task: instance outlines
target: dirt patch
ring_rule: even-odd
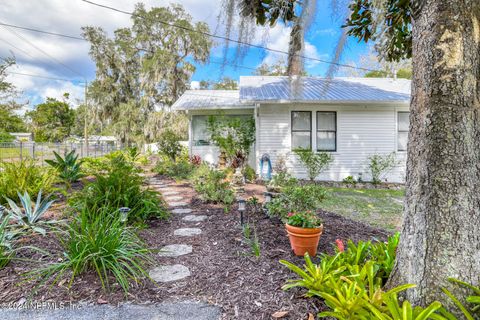
[[[181,184],[162,178],[172,186],[169,190],[179,191],[195,214],[207,215],[208,219],[202,222],[190,222],[181,220],[184,215],[173,215],[169,221],[151,220],[148,228],[140,231],[140,235],[153,250],[171,244],[187,244],[193,247],[193,253],[178,257],[165,257],[154,255],[158,265],[181,264],[189,268],[192,275],[184,280],[156,286],[147,281],[134,286],[126,298],[118,286],[112,286],[110,294],[104,293],[94,273],[85,274],[78,278],[69,291],[65,282],[51,287],[41,287],[33,299],[37,301],[75,302],[82,301],[97,303],[105,301],[114,305],[126,300],[137,303],[145,303],[178,300],[195,300],[216,304],[221,307],[223,312],[222,319],[271,319],[271,315],[277,311],[289,311],[289,316],[283,319],[307,319],[309,313],[315,314],[325,308],[320,300],[302,298],[303,290],[282,291],[280,286],[295,275],[278,263],[281,258],[301,264],[303,259],[293,256],[283,225],[266,217],[263,213],[247,214],[248,221],[255,229],[259,239],[261,254],[258,258],[251,255],[250,247],[243,238],[238,211],[233,210],[226,214],[221,206],[202,203],[188,184]],[[386,232],[332,213],[320,212],[324,220],[325,231],[320,241],[319,252],[332,252],[335,239],[369,240],[375,238],[384,241],[388,235]],[[33,288],[33,283],[17,284],[21,280],[20,273],[39,264],[17,261],[0,271],[0,299],[4,302],[15,302],[28,297]],[[53,257],[36,257],[48,261],[61,257],[61,250],[54,236],[50,235],[41,239],[31,239],[38,246],[54,253]],[[176,228],[202,228],[202,234],[191,237],[174,237],[173,233]],[[264,187],[256,185],[247,185],[246,196],[263,197]]]

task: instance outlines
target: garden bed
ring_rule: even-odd
[[[95,274],[90,273],[77,277],[70,290],[68,290],[68,275],[53,286],[39,287],[37,293],[31,297],[35,302],[103,303],[118,304],[126,300],[137,303],[150,303],[169,300],[199,300],[219,305],[223,310],[223,319],[270,319],[272,314],[277,311],[289,311],[288,317],[284,319],[306,319],[309,313],[316,314],[322,307],[320,300],[302,298],[302,290],[281,291],[281,286],[294,275],[277,261],[285,259],[301,265],[302,259],[291,254],[289,242],[282,225],[267,218],[262,214],[246,214],[250,225],[255,227],[259,240],[261,254],[258,258],[252,255],[250,247],[243,238],[238,212],[224,213],[223,208],[218,205],[202,203],[188,184],[180,184],[168,181],[185,199],[190,200],[190,206],[194,211],[208,216],[207,220],[199,225],[203,234],[191,238],[173,239],[173,230],[183,227],[195,227],[194,223],[181,221],[182,216],[173,215],[169,221],[150,220],[147,227],[139,233],[151,249],[159,249],[164,245],[177,243],[190,244],[193,248],[193,253],[175,258],[155,256],[157,265],[181,263],[189,268],[192,275],[184,280],[156,286],[148,281],[132,287],[126,298],[119,286],[112,286],[110,293],[105,294]],[[55,236],[51,234],[45,237],[37,236],[25,240],[34,245],[51,252],[52,256],[47,257],[39,253],[23,252],[24,257],[35,261],[14,261],[0,272],[0,298],[4,303],[25,301],[33,291],[35,284],[29,281],[19,284],[22,280],[21,274],[38,266],[38,261],[45,262],[61,258],[61,249]],[[329,212],[320,212],[320,216],[324,219],[325,232],[320,241],[319,252],[332,252],[335,239],[369,240],[374,239],[385,240],[389,233]],[[247,185],[246,196],[256,196],[262,199],[264,188],[257,185]]]

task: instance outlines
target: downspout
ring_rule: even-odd
[[[260,156],[258,146],[260,134],[259,133],[259,109],[260,105],[257,103],[255,103],[254,113],[255,125],[255,142],[254,146],[255,162],[255,173],[260,174],[259,166]]]

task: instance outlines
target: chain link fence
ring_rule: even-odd
[[[24,142],[14,142],[12,143],[0,143],[0,161],[12,162],[13,161],[22,161],[25,159],[34,159],[40,164],[44,164],[46,159],[54,159],[55,157],[53,152],[56,152],[62,156],[72,150],[76,151],[80,158],[87,157],[99,157],[119,149],[116,145],[108,144],[88,144],[88,150],[84,143],[46,143]]]

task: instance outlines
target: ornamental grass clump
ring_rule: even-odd
[[[131,227],[126,226],[125,222],[120,219],[118,211],[112,211],[109,207],[92,212],[88,208],[84,207],[68,228],[65,234],[58,236],[64,251],[62,260],[26,274],[29,279],[42,279],[41,285],[49,281],[53,286],[66,275],[70,276],[69,285],[71,285],[78,276],[87,272],[96,272],[104,290],[109,290],[113,279],[117,282],[127,295],[132,282],[137,283],[148,277],[147,267],[153,263],[150,252]]]
[[[122,207],[127,207],[131,209],[129,213],[128,222],[133,223],[137,222],[141,223],[150,218],[154,217],[163,219],[168,217],[168,212],[158,193],[142,187],[144,179],[138,174],[138,170],[132,163],[128,161],[122,156],[118,156],[110,159],[108,171],[104,174],[96,174],[94,181],[86,185],[82,191],[72,197],[70,201],[71,206],[79,210],[86,209],[90,212],[95,212],[101,209],[107,209],[114,211]]]

